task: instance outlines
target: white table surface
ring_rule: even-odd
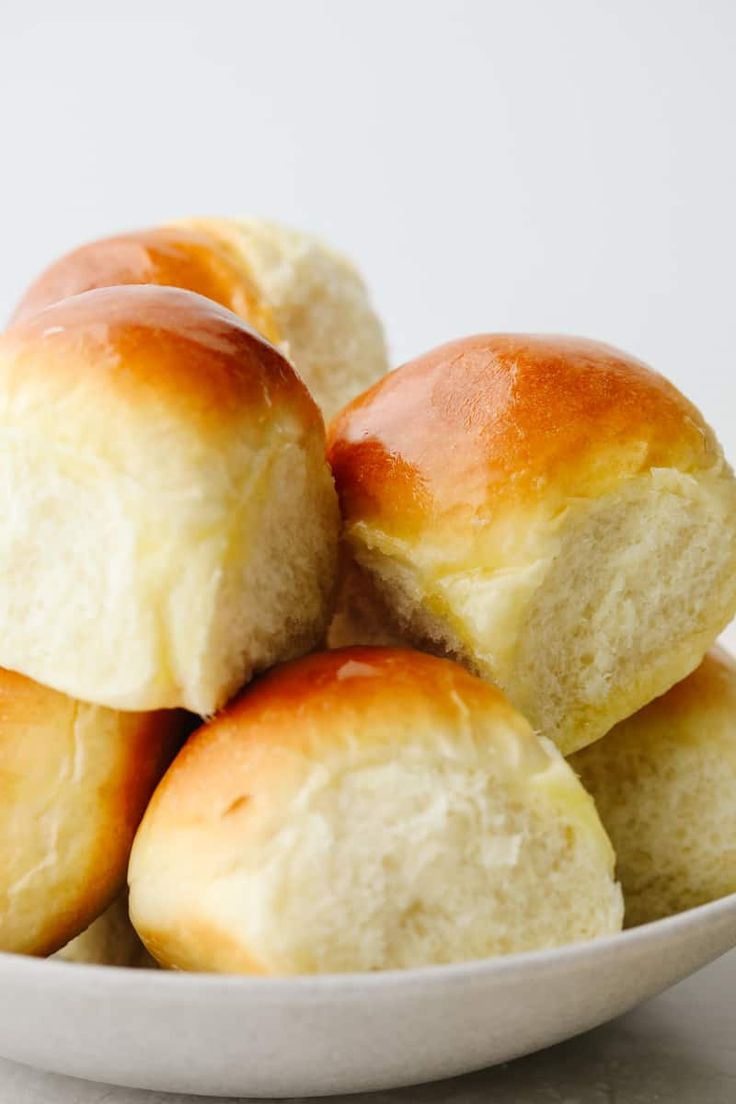
[[[416,1088],[338,1099],[355,1104],[546,1104],[736,1104],[736,951],[622,1019],[567,1043],[510,1064],[457,1079]],[[188,1097],[110,1087],[43,1073],[0,1060],[0,1104],[180,1104],[211,1101],[215,1098]]]

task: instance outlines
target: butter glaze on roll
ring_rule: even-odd
[[[613,842],[626,903],[627,925],[643,924],[736,892],[736,662],[720,648],[712,649],[695,672],[633,716],[618,725],[601,740],[572,757],[571,763],[595,801]]]
[[[180,706],[205,716],[215,711],[258,669],[308,650],[322,639],[331,611],[336,566],[338,518],[336,497],[325,455],[322,415],[286,359],[235,315],[201,296],[171,288],[133,286],[92,291],[68,298],[11,327],[0,339],[0,450],[2,457],[0,552],[0,663],[75,697],[119,709],[145,710]]]
[[[132,284],[151,284],[175,286],[207,296],[238,314],[291,358],[327,417],[388,370],[388,361],[381,325],[373,310],[360,275],[349,261],[309,235],[261,219],[191,218],[170,225],[97,240],[77,248],[56,261],[32,284],[16,309],[14,320],[21,320],[62,298],[96,288]]]
[[[0,950],[37,955],[49,955],[77,936],[104,911],[123,887],[132,838],[154,787],[178,746],[184,728],[183,715],[171,712],[148,714],[120,713],[73,700],[11,672],[0,670]]]
[[[191,737],[157,789],[136,837],[129,870],[131,918],[148,949],[164,966],[192,970],[281,975],[407,968],[547,947],[618,931],[622,916],[621,894],[613,879],[613,852],[588,795],[552,744],[539,739],[501,693],[452,662],[408,650],[357,648],[311,655],[268,673]]]
[[[359,570],[367,573],[404,637],[458,657],[473,670],[499,684],[536,728],[553,738],[566,755],[590,742],[691,671],[736,610],[736,484],[712,432],[696,409],[665,379],[634,358],[597,342],[559,336],[481,335],[449,343],[398,369],[349,405],[334,421],[328,435],[330,456],[343,511],[345,538]]]

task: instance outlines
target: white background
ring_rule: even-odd
[[[191,213],[252,213],[271,216],[320,233],[354,256],[365,272],[387,327],[394,362],[466,332],[497,329],[571,331],[602,338],[636,353],[670,376],[702,407],[736,458],[736,360],[734,353],[736,234],[736,4],[728,0],[293,0],[90,3],[29,1],[0,8],[1,309],[4,316],[29,279],[56,254],[90,237]]]

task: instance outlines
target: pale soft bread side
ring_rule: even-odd
[[[58,951],[55,957],[65,961],[81,964],[121,966],[131,968],[156,968],[156,963],[145,949],[130,921],[128,912],[127,893],[120,893],[108,908],[81,933]]]
[[[328,419],[333,416],[343,405],[387,372],[389,363],[382,326],[372,306],[363,280],[351,262],[315,237],[271,221],[244,217],[235,219],[199,218],[183,220],[179,225],[212,235],[242,268],[257,290],[285,350]]]
[[[569,760],[596,803],[616,850],[618,872],[624,892],[628,926],[655,920],[736,892],[736,663],[719,647],[709,653],[694,673]]]
[[[331,424],[328,447],[344,518],[344,539],[360,570],[367,576],[401,635],[424,648],[453,655],[482,676],[498,683],[530,721],[568,754],[594,740],[691,671],[736,611],[736,483],[712,432],[696,409],[666,380],[635,359],[608,346],[577,338],[525,335],[481,335],[445,345],[395,371],[349,405]],[[341,619],[342,640],[363,637],[361,603],[347,595],[357,617]],[[381,616],[366,619],[373,640]]]
[[[12,316],[16,322],[63,298],[95,288],[135,284],[171,285],[202,294],[234,311],[290,357],[323,411],[329,418],[351,398],[385,373],[389,365],[383,332],[360,274],[348,260],[311,235],[261,219],[190,218],[165,226],[130,232],[90,242],[62,256],[41,274],[27,290]]]
[[[129,869],[131,919],[147,947],[162,965],[179,969],[282,975],[409,968],[553,946],[617,931],[622,919],[621,893],[613,878],[613,853],[592,802],[552,743],[540,740],[500,692],[448,661],[404,649],[356,648],[316,654],[269,672],[190,739],[156,791],[136,837]]]
[[[132,286],[92,291],[68,298],[11,327],[0,339],[0,508],[3,518],[0,537],[0,663],[73,696],[115,708],[138,710],[180,706],[202,715],[214,712],[257,670],[310,649],[323,639],[332,610],[339,520],[334,486],[324,455],[324,426],[318,409],[286,359],[233,314],[199,295],[166,287]]]
[[[183,723],[181,715],[170,712],[151,714],[121,713],[73,700],[17,674],[0,669],[0,950],[39,955],[52,954],[80,933],[106,909],[123,886],[131,842],[150,795],[179,744]]]

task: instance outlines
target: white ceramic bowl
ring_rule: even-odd
[[[621,934],[564,948],[457,965],[363,975],[337,975],[281,979],[175,973],[79,965],[0,954],[0,1055],[52,1071],[119,1085],[212,1095],[269,1097],[317,1095],[390,1088],[465,1073],[545,1047],[612,1019],[736,946],[736,895]]]

